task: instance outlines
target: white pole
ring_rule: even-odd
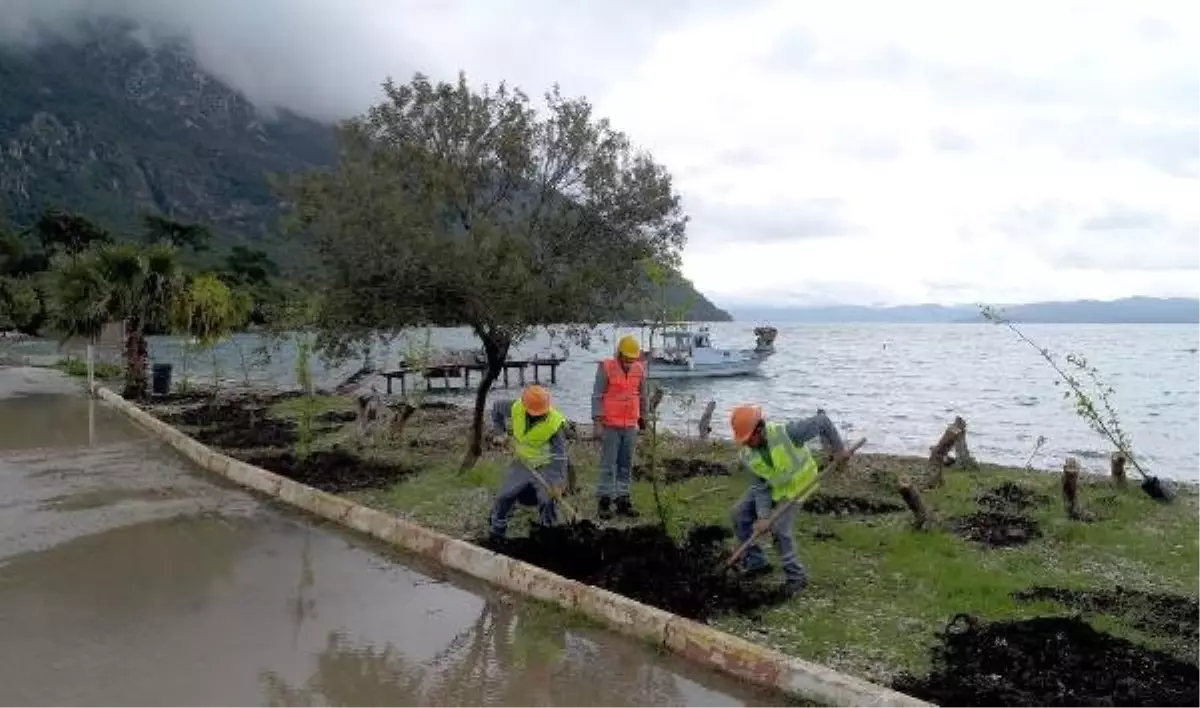
[[[94,367],[94,348],[93,344],[89,343],[86,348],[87,364],[88,386],[89,395],[95,395]]]

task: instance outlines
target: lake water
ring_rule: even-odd
[[[671,427],[694,426],[708,400],[716,400],[715,434],[728,436],[727,416],[731,406],[741,402],[761,403],[776,420],[808,415],[823,407],[846,435],[867,435],[871,451],[924,455],[956,414],[968,420],[973,454],[988,462],[1025,465],[1041,435],[1047,439],[1030,463],[1037,468],[1058,469],[1066,455],[1076,456],[1087,469],[1106,473],[1111,447],[1079,418],[1054,384],[1055,375],[1039,354],[1004,328],[991,325],[825,324],[780,326],[774,354],[756,377],[667,382],[662,414]],[[1038,344],[1063,355],[1072,351],[1086,356],[1115,390],[1112,401],[1145,466],[1160,476],[1196,481],[1200,464],[1200,358],[1197,353],[1198,325],[1025,325],[1021,328]],[[597,361],[614,346],[610,327],[593,340],[591,350],[572,348],[553,389],[557,405],[573,419],[588,420],[590,391]],[[284,345],[266,362],[250,366],[250,381],[295,386],[295,346]],[[259,340],[253,335],[242,335],[216,349],[221,377],[241,381],[240,351],[249,359]],[[753,323],[724,323],[711,326],[715,346],[735,348],[753,347]],[[376,364],[390,369],[408,352],[424,348],[424,332],[397,340],[388,352],[376,352]],[[429,332],[434,347],[465,348],[477,346],[467,329],[442,329]],[[180,375],[180,339],[153,338],[151,358],[175,362],[177,380]],[[313,367],[319,385],[332,385],[360,366],[361,360],[328,369],[314,358]],[[211,378],[211,355],[194,356],[188,367],[193,378]],[[552,344],[545,332],[518,348],[517,356],[547,351]],[[473,391],[431,394],[469,405]],[[493,394],[510,397],[517,392],[515,379],[511,389]]]

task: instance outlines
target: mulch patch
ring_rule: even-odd
[[[336,449],[328,451],[317,451],[300,460],[292,452],[259,455],[247,457],[244,461],[276,473],[298,482],[327,492],[336,493],[389,487],[406,477],[415,474],[417,470],[403,465],[364,458],[343,450]]]
[[[785,597],[779,584],[766,583],[763,578],[748,579],[736,571],[724,571],[721,565],[730,552],[724,541],[731,535],[727,527],[703,526],[693,528],[684,542],[680,545],[659,526],[644,525],[625,528],[599,527],[588,520],[577,523],[546,528],[534,525],[528,537],[512,537],[499,542],[481,539],[476,542],[508,556],[534,564],[574,580],[601,587],[659,608],[699,621],[728,613],[752,614],[758,609],[783,602]]]
[[[825,514],[842,516],[847,515],[873,515],[893,513],[906,510],[903,506],[898,504],[864,497],[846,496],[817,493],[803,502],[801,508],[803,512],[815,514]]]
[[[991,548],[1009,547],[1027,544],[1042,536],[1040,528],[1035,520],[1019,514],[997,511],[980,511],[971,514],[955,517],[949,520],[949,528],[961,536]]]
[[[1011,482],[1005,482],[989,490],[977,497],[977,502],[985,509],[996,511],[1005,511],[1018,512],[1039,506],[1043,506],[1049,503],[1049,497],[1024,486]]]
[[[698,477],[729,476],[731,472],[728,466],[722,463],[699,459],[668,458],[661,461],[662,475],[659,480],[669,483],[677,483],[687,479]],[[634,464],[631,469],[631,475],[634,480],[650,479],[649,466],[641,464]]]
[[[1195,643],[1200,635],[1200,603],[1195,597],[1158,593],[1151,593],[1128,589],[1119,586],[1110,591],[1089,591],[1055,587],[1039,586],[1013,593],[1014,599],[1025,602],[1052,601],[1072,608],[1082,613],[1095,613],[1122,616],[1132,625],[1148,633],[1168,637],[1177,637]]]
[[[961,615],[941,634],[942,644],[932,650],[933,670],[923,678],[905,674],[893,681],[894,689],[937,704],[963,706],[1197,706],[1200,672],[1196,665],[1100,631],[1077,618],[1045,617],[1017,621],[982,623]]]

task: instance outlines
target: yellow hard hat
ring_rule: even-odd
[[[618,352],[620,355],[630,359],[635,359],[640,357],[640,345],[636,338],[631,335],[625,335],[618,341]]]

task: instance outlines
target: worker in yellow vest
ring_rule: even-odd
[[[736,536],[743,544],[756,533],[772,532],[786,579],[785,589],[791,595],[797,594],[807,586],[808,572],[799,561],[793,535],[793,527],[801,502],[815,491],[819,468],[808,442],[818,437],[838,460],[849,457],[838,430],[822,410],[814,416],[783,424],[768,422],[760,406],[740,405],[732,410],[731,423],[734,440],[741,446],[740,465],[752,474],[753,482],[732,513]],[[771,569],[761,548],[756,543],[742,556],[743,569],[749,576],[769,573]],[[775,507],[794,499],[799,499],[768,528],[768,518]]]
[[[619,340],[615,357],[607,359],[599,364],[594,383],[591,410],[595,429],[601,440],[601,451],[597,489],[599,519],[612,518],[614,503],[617,515],[635,519],[638,515],[630,500],[630,485],[632,461],[638,431],[645,428],[647,411],[646,374],[638,341],[634,337],[626,335]]]
[[[566,417],[552,406],[549,390],[539,385],[529,385],[523,391],[520,399],[513,401],[497,401],[492,408],[492,423],[497,432],[510,432],[515,458],[492,508],[490,533],[493,540],[503,539],[507,532],[508,518],[515,503],[538,507],[539,524],[553,526],[557,518],[555,499],[561,495],[565,487],[567,459]],[[553,489],[553,493],[529,471],[534,469]]]

